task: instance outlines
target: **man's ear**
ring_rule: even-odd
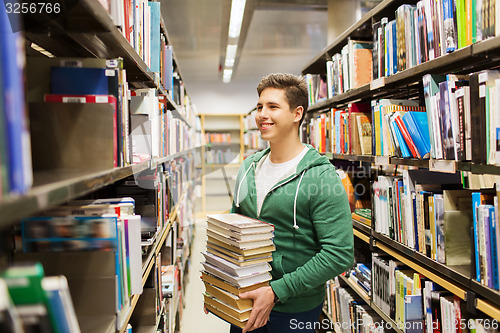
[[[299,106],[295,109],[294,113],[295,117],[294,118],[294,122],[300,122],[300,121],[302,118],[304,111],[304,110],[303,106]]]

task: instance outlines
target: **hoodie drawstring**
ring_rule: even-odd
[[[244,174],[244,175],[238,186],[238,189],[236,198],[236,202],[235,204],[238,208],[240,203],[239,198],[241,188],[241,186],[243,182],[246,177],[247,174],[254,164],[253,162],[249,167]]]
[[[305,173],[305,169],[302,173],[298,183],[296,192],[294,200],[294,216],[293,214],[294,222],[293,226],[295,229],[299,229],[299,227],[296,222],[296,211],[297,199],[300,186],[302,179]]]

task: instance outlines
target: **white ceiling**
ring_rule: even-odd
[[[222,83],[219,68],[224,56],[220,50],[225,50],[230,6],[230,0],[160,0],[165,24],[188,92],[199,113],[247,113],[255,106],[257,99],[256,87],[262,76],[275,72],[286,72],[299,74],[302,67],[325,47],[327,42],[327,19],[326,0],[297,0],[293,1],[247,0],[247,8],[241,33],[239,50],[240,58],[230,83],[226,84]],[[243,38],[245,45],[240,45]]]

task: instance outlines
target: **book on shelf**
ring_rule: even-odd
[[[29,330],[45,332],[61,332],[63,331],[59,324],[56,311],[52,306],[48,295],[42,284],[44,277],[44,273],[43,266],[39,263],[27,263],[9,267],[2,275],[4,280],[7,285],[10,295],[23,324],[25,330]],[[23,280],[23,284],[18,282]]]
[[[63,275],[59,276],[54,276],[44,277],[41,282],[43,290],[46,292],[48,299],[56,320],[58,329],[61,332],[80,332],[80,329],[69,290],[67,279]]]
[[[30,135],[28,124],[23,79],[25,71],[24,35],[17,32],[22,30],[19,15],[8,15],[4,9],[0,13],[0,83],[2,90],[0,101],[0,132],[2,136],[0,140],[0,193],[7,194],[22,195],[30,189],[33,183],[33,175],[31,158]]]
[[[7,285],[4,279],[0,278],[0,330],[7,332],[22,332],[24,331],[21,320],[17,311],[13,303],[9,293]]]

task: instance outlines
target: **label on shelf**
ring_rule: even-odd
[[[388,156],[375,156],[375,164],[378,165],[389,165],[390,163],[390,157]]]
[[[432,171],[442,172],[451,173],[455,173],[457,169],[457,166],[456,161],[452,160],[442,160],[430,159],[429,164],[429,170]]]
[[[374,90],[385,86],[385,77],[381,77],[377,79],[370,82],[370,90]]]

